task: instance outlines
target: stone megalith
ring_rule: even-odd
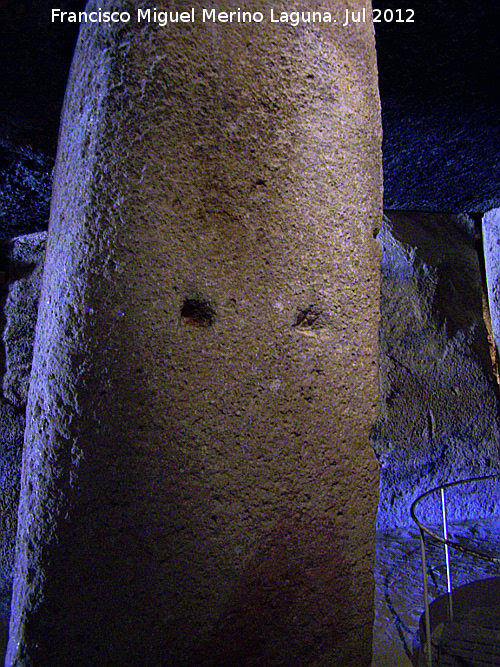
[[[130,23],[82,25],[67,92],[56,168],[44,278],[29,397],[16,551],[16,566],[7,665],[216,665],[370,665],[373,612],[373,561],[379,468],[367,437],[377,409],[377,367],[379,252],[374,236],[381,217],[381,131],[373,33],[370,21],[343,25],[345,9],[338,8],[337,23],[271,23],[271,3],[240,3],[241,11],[262,11],[263,21],[203,22],[201,4],[177,3],[179,10],[194,7],[195,22],[159,24],[135,19],[140,3],[99,2],[101,9],[132,11]],[[349,3],[361,13],[364,2]]]

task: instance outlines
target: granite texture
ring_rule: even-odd
[[[409,525],[410,505],[417,496],[440,484],[470,477],[497,473],[499,469],[500,425],[497,386],[493,371],[483,310],[481,269],[475,244],[474,223],[470,217],[444,214],[388,211],[379,239],[382,247],[380,362],[381,411],[372,433],[372,442],[381,465],[381,481],[378,526],[383,529]],[[457,515],[457,519],[480,517],[498,506],[498,498],[488,496],[488,487],[480,487],[477,494],[469,493],[469,517]],[[430,516],[435,521],[440,517]]]
[[[0,247],[0,300],[1,308],[0,325],[3,341],[0,360],[0,373],[3,379],[0,400],[0,502],[2,519],[0,523],[0,650],[4,650],[9,622],[13,572],[22,453],[25,425],[25,414],[40,291],[44,259],[46,233],[42,232],[4,241]]]
[[[373,565],[379,468],[367,437],[377,410],[377,366],[379,251],[374,237],[382,216],[381,130],[373,33],[369,21],[359,24],[302,26],[259,24],[89,26],[81,32],[68,89],[57,160],[45,272],[28,407],[13,601],[7,665],[340,665],[369,665],[373,619]]]
[[[500,206],[500,127],[498,111],[500,103],[497,64],[500,57],[500,44],[497,33],[500,16],[500,6],[492,0],[474,4],[467,0],[456,0],[453,4],[424,0],[406,5],[401,16],[394,12],[403,5],[399,0],[375,0],[373,6],[383,12],[393,10],[393,21],[375,23],[384,137],[383,147],[384,165],[384,207],[389,210],[422,210],[440,212],[483,212]],[[410,6],[414,9],[413,22],[396,23],[397,18],[408,19]]]

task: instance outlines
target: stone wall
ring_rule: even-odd
[[[2,379],[2,394],[0,398],[0,503],[2,520],[0,526],[0,650],[5,650],[7,630],[9,624],[17,517],[21,470],[22,451],[25,425],[25,414],[30,376],[38,306],[45,253],[46,233],[42,232],[4,241],[1,246],[0,263],[1,278],[0,289],[2,343],[0,369]]]
[[[372,442],[381,465],[380,501],[377,526],[382,529],[411,524],[410,505],[417,496],[443,483],[499,472],[500,421],[497,391],[488,344],[488,337],[483,315],[482,280],[475,240],[474,222],[469,216],[429,213],[388,211],[379,238],[382,248],[380,364],[381,412],[372,433]],[[470,491],[466,499],[457,497],[454,508],[450,507],[450,517],[459,520],[484,516],[499,510],[497,498],[488,498],[490,487],[481,484],[474,495]],[[440,514],[429,508],[428,521],[439,521]]]
[[[496,63],[500,56],[500,45],[497,35],[497,26],[500,19],[500,5],[489,0],[474,5],[468,0],[456,0],[451,11],[449,5],[431,0],[420,0],[413,7],[409,4],[402,9],[400,0],[374,0],[373,6],[390,17],[392,9],[393,21],[380,21],[375,24],[382,104],[384,177],[384,207],[389,210],[452,212],[483,212],[500,205],[500,172],[498,159],[500,143],[500,127],[497,121],[499,104]],[[395,18],[413,18],[413,22],[396,23]]]
[[[373,34],[370,21],[341,28],[342,6],[338,24],[293,25],[252,24],[90,25],[82,30],[69,83],[57,161],[45,275],[28,408],[8,665],[236,665],[370,665],[373,615],[373,559],[379,470],[367,437],[377,409],[377,362],[379,255],[374,235],[381,218],[381,135]],[[269,2],[257,8],[269,13]]]

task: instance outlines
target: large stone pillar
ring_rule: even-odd
[[[186,665],[357,665],[370,664],[373,611],[373,564],[378,468],[367,437],[376,412],[379,257],[373,233],[381,217],[381,135],[373,32],[370,20],[344,26],[345,5],[336,2],[335,23],[275,24],[269,18],[271,3],[241,2],[240,10],[263,11],[263,22],[203,23],[198,3],[176,2],[177,9],[195,8],[195,23],[91,25],[82,28],[67,92],[58,158],[27,421],[8,665]],[[138,3],[99,2],[133,11]],[[354,0],[355,17],[365,4]]]

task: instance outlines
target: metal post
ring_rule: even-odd
[[[450,620],[453,620],[452,590],[451,571],[450,564],[449,547],[446,541],[445,544],[445,554],[447,578],[447,588],[448,598],[449,614]],[[447,514],[445,493],[445,489],[441,487],[441,501],[442,509],[443,531],[444,540],[448,541],[448,533]]]
[[[425,626],[426,638],[427,659],[428,667],[432,667],[432,651],[431,638],[430,621],[429,600],[428,591],[427,572],[424,537],[424,532],[420,527],[420,538],[421,554],[423,577],[424,599]]]

